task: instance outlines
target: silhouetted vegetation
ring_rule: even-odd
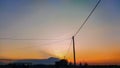
[[[55,65],[44,65],[42,64],[34,65],[30,63],[15,63],[4,65],[0,65],[0,68],[74,68],[74,65],[72,63],[68,63],[68,61],[64,59],[61,60],[56,62],[55,61]],[[78,68],[120,68],[120,65],[89,65],[86,63],[82,64],[81,62],[80,64],[75,67]]]

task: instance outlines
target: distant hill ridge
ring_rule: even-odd
[[[59,61],[60,59],[52,57],[51,57],[47,59],[28,59],[16,60],[12,62],[11,63],[11,64],[20,63],[30,63],[34,65],[41,64],[50,65],[54,65],[56,61]]]

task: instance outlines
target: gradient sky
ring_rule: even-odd
[[[0,58],[5,59],[41,59],[51,57],[51,56],[56,57],[63,58],[63,56],[67,53],[67,49],[68,49],[70,45],[71,37],[77,30],[88,15],[97,2],[97,0],[0,0]],[[120,64],[120,7],[119,9],[120,4],[120,0],[102,0],[102,1],[91,17],[89,19],[87,23],[83,28],[79,34],[75,37],[76,48],[76,52],[77,62],[87,62],[90,64]],[[70,49],[68,53],[66,58],[70,60],[68,61],[73,61],[72,52],[72,47],[70,47]],[[26,39],[32,39],[30,40],[24,40]],[[40,40],[35,40],[37,39],[42,39]],[[18,39],[22,39],[23,40],[18,40]]]

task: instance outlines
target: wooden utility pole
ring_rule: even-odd
[[[73,44],[73,51],[74,63],[74,68],[76,68],[76,58],[75,49],[75,45],[74,36],[72,36]]]

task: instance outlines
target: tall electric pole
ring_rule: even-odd
[[[74,36],[72,36],[73,44],[73,51],[74,63],[74,68],[76,68],[76,58],[75,49],[75,45]]]

